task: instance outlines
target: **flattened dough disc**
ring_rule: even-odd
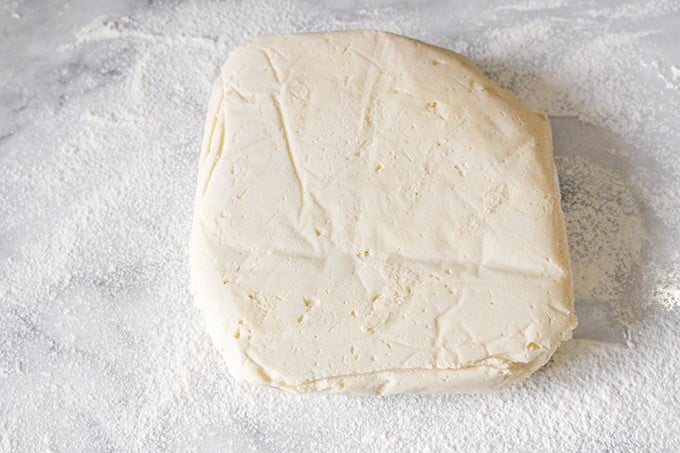
[[[532,111],[483,75],[463,56],[404,37],[373,31],[258,37],[232,52],[213,90],[200,162],[191,249],[192,283],[196,301],[206,315],[209,332],[235,378],[297,391],[361,393],[488,391],[525,378],[546,362],[576,326],[566,235],[552,153],[550,126],[546,115]]]

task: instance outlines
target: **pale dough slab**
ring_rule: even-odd
[[[545,363],[576,326],[566,234],[552,154],[549,119],[525,107],[512,94],[495,85],[462,56],[405,37],[373,31],[258,37],[232,52],[212,93],[200,163],[191,250],[193,292],[207,319],[210,334],[235,378],[297,391],[372,393],[482,391],[522,380]]]

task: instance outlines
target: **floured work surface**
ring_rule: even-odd
[[[510,93],[498,87],[459,55],[396,35],[363,31],[256,38],[232,52],[213,91],[201,156],[192,243],[193,292],[208,321],[208,330],[236,378],[292,390],[353,393],[452,392],[489,390],[524,379],[544,364],[576,325],[565,231],[552,155],[550,125],[545,115],[528,110]]]

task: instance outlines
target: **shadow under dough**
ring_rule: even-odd
[[[551,118],[556,166],[558,171],[574,276],[575,302],[579,325],[574,333],[574,338],[624,345],[629,345],[629,323],[643,315],[639,308],[643,299],[641,270],[648,236],[648,212],[632,178],[638,163],[631,161],[636,154],[634,148],[610,130],[583,122],[575,117],[557,116]]]

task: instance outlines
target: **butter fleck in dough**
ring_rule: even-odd
[[[192,286],[196,301],[206,315],[208,331],[236,379],[298,391],[338,393],[464,392],[496,389],[524,379],[547,362],[561,342],[569,339],[576,324],[566,235],[552,153],[550,123],[544,114],[532,111],[480,73],[465,57],[398,35],[372,31],[258,37],[232,52],[212,92],[201,154],[191,248]]]

